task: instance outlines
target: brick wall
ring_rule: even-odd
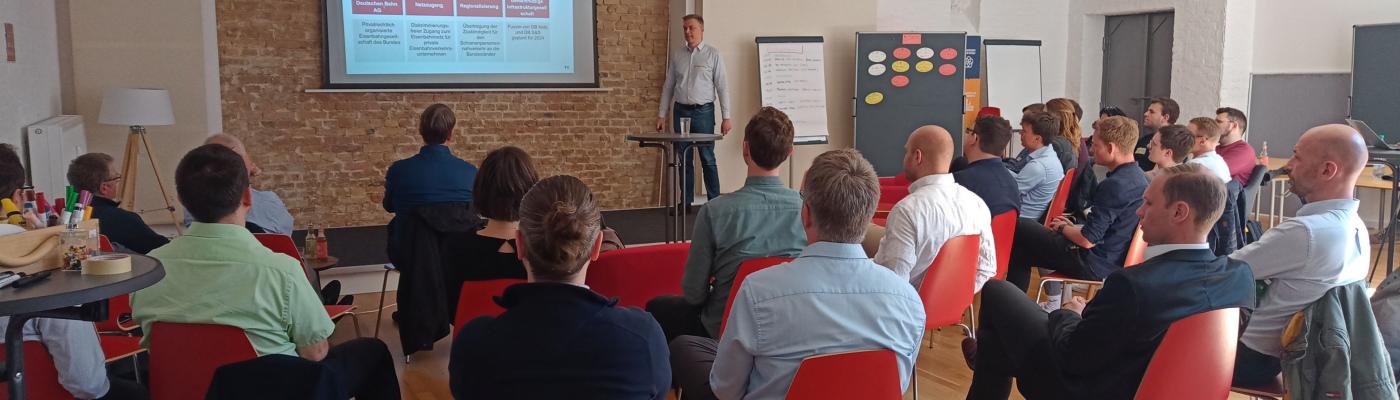
[[[457,136],[450,145],[455,154],[477,165],[489,150],[506,145],[520,146],[532,155],[542,175],[571,174],[584,180],[607,209],[642,207],[655,204],[658,153],[625,140],[625,135],[653,129],[660,87],[664,78],[667,8],[665,0],[597,0],[597,27],[600,81],[609,92],[355,93],[304,93],[305,89],[319,88],[322,78],[322,25],[319,1],[251,0],[221,0],[216,3],[224,131],[242,137],[264,174],[255,181],[259,189],[275,191],[284,199],[300,227],[308,223],[348,226],[386,223],[391,216],[381,209],[383,175],[393,161],[414,155],[422,143],[415,130],[419,113],[428,105],[439,101],[453,107],[457,117]]]

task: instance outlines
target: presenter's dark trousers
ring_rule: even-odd
[[[1080,249],[1062,235],[1045,227],[1039,221],[1023,218],[1018,218],[1008,269],[1006,280],[1026,292],[1030,282],[1030,270],[1034,267],[1050,269],[1076,279],[1098,279],[1084,262],[1080,255]]]
[[[720,186],[714,150],[713,142],[704,142],[704,145],[692,145],[688,143],[676,143],[676,150],[677,161],[681,166],[683,200],[685,205],[693,204],[694,196],[694,179],[693,154],[698,152],[700,160],[703,178],[708,199],[713,199],[720,194]],[[717,134],[713,102],[697,105],[674,103],[673,108],[673,132],[681,133],[680,118],[691,118],[691,133]]]
[[[974,373],[971,387],[966,398],[970,400],[992,399],[1003,400],[1008,398],[1014,377],[1019,392],[1027,399],[1070,399],[1067,387],[1061,377],[1058,364],[1054,361],[1047,327],[1048,315],[1021,290],[1006,281],[993,280],[986,283],[982,291],[982,317],[977,334],[977,347]]]

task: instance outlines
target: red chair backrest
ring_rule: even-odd
[[[806,358],[800,364],[787,393],[786,399],[794,400],[859,399],[886,400],[897,400],[902,398],[901,376],[896,355],[892,350],[882,349],[819,355]]]
[[[114,248],[109,238],[105,235],[99,235],[99,250],[102,252],[113,252]]]
[[[23,357],[23,373],[25,396],[30,399],[75,399],[60,383],[53,359],[45,346],[40,341],[24,341],[22,345]],[[8,399],[8,383],[0,383],[0,399]],[[0,358],[6,354],[4,346],[0,346]]]
[[[1057,216],[1061,216],[1064,212],[1072,183],[1076,172],[1076,168],[1071,168],[1065,172],[1063,179],[1059,183],[1055,193],[1045,212],[1045,226],[1049,227],[1050,222]]]
[[[132,311],[129,299],[129,294],[122,294],[108,299],[108,314],[106,319],[95,323],[96,329],[100,332],[120,332],[122,330],[118,323],[119,319],[122,314],[130,314]]]
[[[1125,267],[1139,264],[1143,262],[1147,245],[1143,239],[1143,233],[1140,224],[1136,229],[1126,253],[1124,265]]]
[[[908,186],[912,183],[906,179],[903,174],[893,176],[889,177],[877,177],[880,186]]]
[[[163,322],[155,322],[149,333],[150,379],[151,399],[155,400],[204,398],[215,371],[220,366],[255,358],[257,354],[243,330],[232,326],[209,324],[194,324]]]
[[[1196,314],[1174,322],[1157,348],[1140,384],[1135,399],[1140,400],[1191,399],[1225,399],[1229,396],[1235,360],[1239,314],[1239,308],[1226,308]]]
[[[254,233],[256,239],[267,248],[277,253],[283,254],[297,260],[309,282],[314,286],[316,277],[315,272],[306,267],[304,260],[300,254],[300,250],[291,236],[287,235],[270,233]],[[319,286],[312,289],[320,290]]]
[[[952,238],[945,242],[927,271],[918,291],[926,312],[926,327],[930,329],[955,324],[961,321],[964,312],[972,303],[980,245],[980,235],[963,235]]]
[[[997,258],[996,272],[993,279],[1004,279],[1008,269],[1010,255],[1017,223],[1018,213],[1016,210],[1011,210],[998,215],[994,216],[991,223],[995,249],[995,254]]]
[[[898,186],[886,186],[882,185],[880,188],[880,195],[878,202],[877,210],[888,210],[892,209],[893,205],[909,195],[909,189],[908,185]]]
[[[646,303],[657,296],[682,294],[681,282],[689,249],[689,242],[648,246],[630,247],[604,253],[587,268],[586,284],[596,292],[607,297],[615,297],[619,299],[619,306],[645,307]]]
[[[525,280],[515,279],[497,279],[482,281],[468,281],[463,283],[456,310],[454,325],[459,331],[464,324],[478,317],[485,316],[498,316],[505,310],[494,302],[494,297],[501,295],[507,287],[526,282]]]
[[[732,283],[721,323],[721,327],[720,334],[722,335],[732,308],[734,299],[747,276],[753,273],[766,268],[791,261],[794,258],[788,257],[769,256],[761,258],[745,260],[741,263]]]

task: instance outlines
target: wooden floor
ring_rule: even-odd
[[[917,363],[917,382],[920,399],[964,399],[971,381],[972,373],[965,364],[959,347],[963,336],[959,329],[951,328],[929,333],[933,348],[924,347],[920,352]],[[400,348],[397,329],[389,320],[388,313],[395,309],[390,308],[381,322],[380,338],[386,342],[393,353],[404,399],[415,400],[451,400],[447,370],[451,344],[451,336],[439,341],[431,352],[419,352],[414,354],[410,363],[406,365]],[[332,344],[347,341],[355,336],[352,322],[348,318],[339,321],[335,335],[331,338]],[[371,311],[378,305],[378,294],[359,294],[354,297],[360,312]],[[371,313],[358,315],[362,333],[366,337],[373,335],[375,315]],[[386,304],[395,303],[394,292],[389,292]],[[1249,399],[1245,396],[1232,395],[1229,399]],[[1023,399],[1014,390],[1011,399]]]

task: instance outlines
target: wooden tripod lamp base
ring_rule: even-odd
[[[183,235],[183,222],[177,215],[170,196],[165,187],[155,154],[151,151],[144,126],[131,126],[123,159],[122,174],[123,180],[120,192],[119,207],[140,214],[157,211],[165,210],[169,212],[178,234]],[[164,209],[135,210],[135,198],[137,183],[139,160],[141,149],[144,148],[156,182],[161,194],[161,198],[165,205]]]

